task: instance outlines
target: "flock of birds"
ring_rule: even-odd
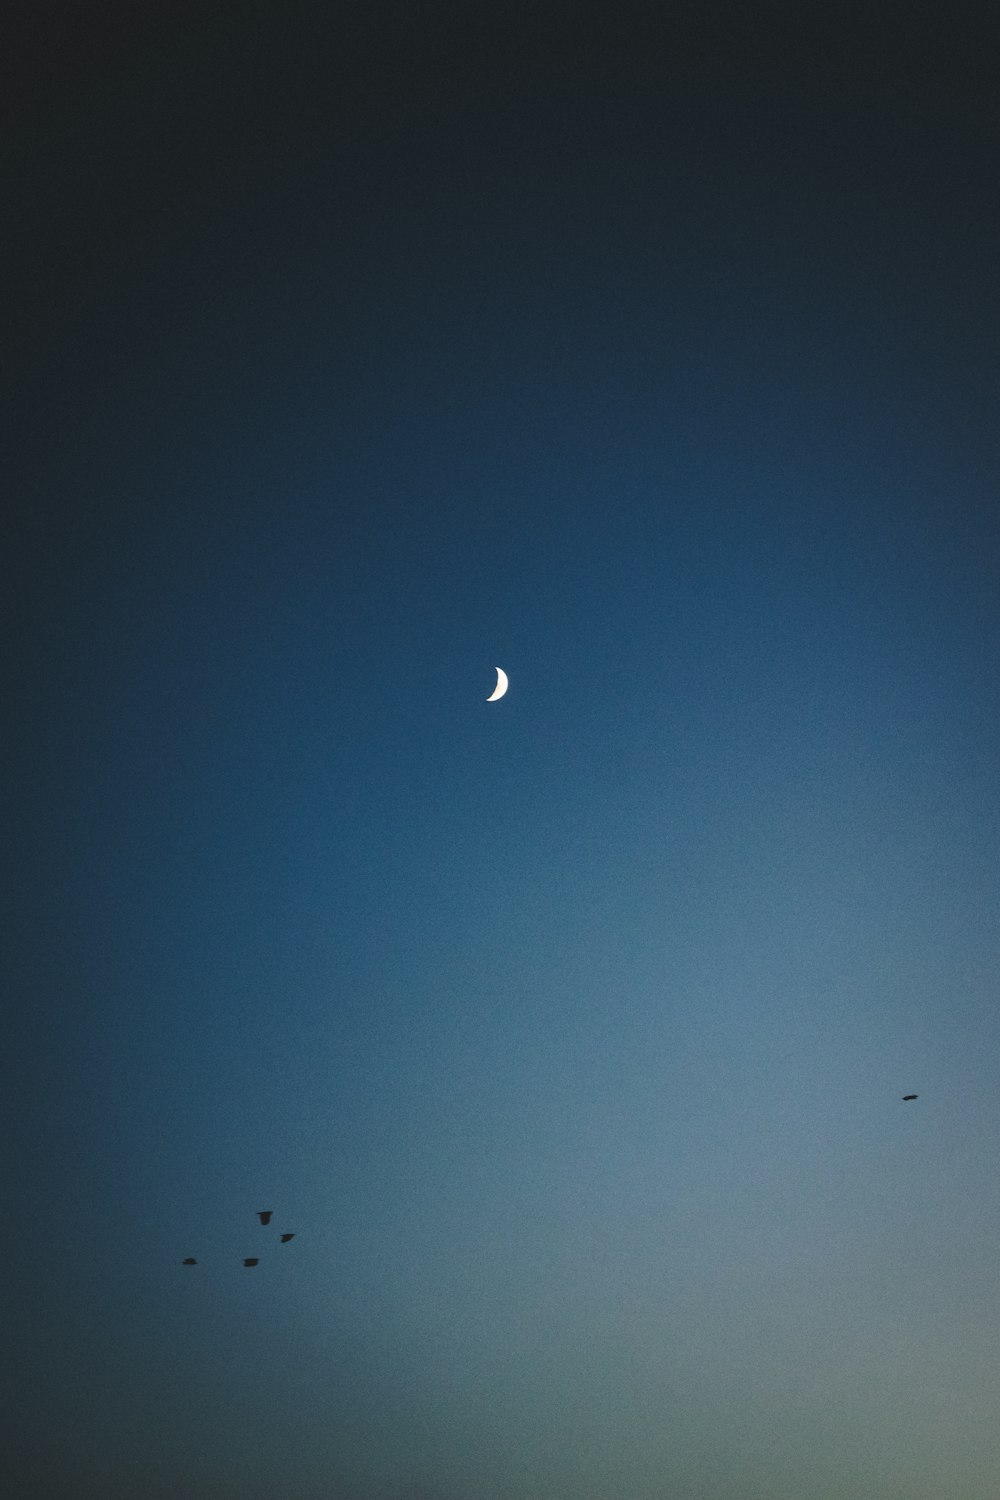
[[[273,1216],[273,1211],[259,1211],[257,1216],[262,1226],[268,1226]],[[256,1267],[259,1263],[259,1257],[245,1257],[242,1262],[245,1268]],[[283,1232],[280,1236],[280,1243],[285,1244],[292,1240],[295,1236],[294,1232]],[[197,1258],[187,1257],[181,1263],[186,1266],[193,1266],[198,1264]]]
[[[259,1211],[257,1215],[262,1226],[268,1226],[273,1216],[273,1211]],[[246,1268],[256,1267],[259,1263],[259,1257],[245,1257],[242,1264]],[[291,1241],[295,1236],[294,1232],[283,1232],[280,1236],[280,1243],[285,1244]],[[199,1264],[195,1257],[187,1257],[181,1263],[186,1266],[193,1266]],[[903,1102],[915,1101],[919,1096],[915,1094],[902,1095]]]
[[[497,671],[497,685],[488,701],[493,702],[504,696],[508,686],[507,675],[498,666]],[[269,1225],[274,1214],[270,1210],[258,1211],[257,1217],[264,1228]],[[243,1259],[244,1268],[257,1267],[260,1257],[251,1256]],[[286,1244],[296,1237],[293,1232],[283,1232],[280,1236],[280,1244]],[[181,1262],[185,1266],[194,1266],[198,1264],[196,1257],[187,1257]],[[902,1096],[903,1102],[915,1101],[919,1096],[913,1093]]]

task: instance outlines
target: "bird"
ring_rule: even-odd
[[[272,1211],[262,1211],[257,1214],[263,1226],[268,1225],[272,1217]]]
[[[196,1265],[198,1261],[194,1258],[190,1257],[183,1260],[182,1263],[184,1265]]]
[[[293,1233],[283,1233],[280,1238],[282,1243],[287,1243],[295,1237]]]
[[[253,1257],[243,1259],[243,1265],[248,1268],[257,1266],[259,1263],[259,1258]]]
[[[903,1102],[906,1102],[918,1099],[918,1094],[909,1094],[902,1097]]]

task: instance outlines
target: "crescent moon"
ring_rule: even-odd
[[[508,687],[508,679],[507,674],[500,668],[496,667],[497,681],[494,691],[486,701],[493,702],[502,698],[507,691]]]

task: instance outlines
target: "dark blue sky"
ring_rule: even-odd
[[[9,418],[7,963],[9,1397],[15,1432],[2,1457],[21,1500],[626,1500],[994,1500],[1000,1489],[996,1356],[1000,606],[997,128],[988,60],[998,26],[874,7],[805,22],[792,9],[373,6],[116,11],[24,31],[11,108],[5,407]],[[487,706],[497,664],[510,675],[509,695]]]

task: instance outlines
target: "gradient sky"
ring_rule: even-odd
[[[117,8],[37,18],[16,49],[5,200],[8,577],[6,1123],[7,1492],[25,1500],[992,1500],[1000,1493],[998,990],[1000,534],[997,25],[873,5],[802,23],[792,8],[371,5]],[[487,706],[499,664],[511,690]]]

